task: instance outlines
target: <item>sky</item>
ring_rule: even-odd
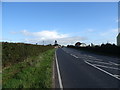
[[[116,2],[3,2],[2,5],[2,41],[15,42],[34,43],[43,44],[54,44],[54,41],[57,40],[58,44],[65,45],[69,45],[73,44],[73,46],[76,42],[80,42],[88,44],[92,43],[95,44],[107,43],[107,42],[116,44],[116,39],[118,32],[118,21],[119,23],[118,14],[118,3]]]

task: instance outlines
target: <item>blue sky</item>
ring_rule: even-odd
[[[96,44],[106,43],[108,42],[117,44],[116,43],[116,39],[118,31],[117,32],[118,26],[118,3],[116,2],[65,2],[15,2],[4,2],[2,5],[2,15],[3,35],[3,41],[21,42],[32,43],[37,43],[42,44],[43,40],[46,44],[53,44],[54,40],[58,40],[58,43],[63,45],[72,44],[73,44],[78,41],[83,42],[87,44],[93,43]]]

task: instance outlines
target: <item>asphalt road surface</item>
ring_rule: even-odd
[[[64,48],[58,48],[56,52],[56,59],[58,66],[58,75],[60,86],[60,88],[120,88],[120,58],[104,56],[100,55],[93,54],[88,52],[75,50],[76,49]]]

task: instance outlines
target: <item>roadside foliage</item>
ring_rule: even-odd
[[[51,46],[35,45],[31,44],[17,43],[11,43],[3,42],[3,46],[2,61],[2,87],[5,88],[52,88],[52,69],[54,54],[55,50],[53,46],[49,45]]]
[[[3,42],[2,45],[2,64],[3,68],[13,64],[16,63],[24,61],[26,59],[31,56],[35,56],[40,54],[41,53],[53,48],[52,46],[48,46],[38,45],[29,44],[19,43],[13,43]]]

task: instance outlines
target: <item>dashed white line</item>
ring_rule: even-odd
[[[72,55],[76,58],[79,58],[75,55]]]
[[[75,55],[71,54],[70,55],[76,58],[79,58]]]
[[[61,80],[60,70],[58,64],[57,55],[55,50],[55,54],[56,64],[57,68],[58,76],[59,83],[61,90],[63,90],[62,79]]]
[[[120,80],[120,78],[119,78],[116,76],[100,68],[86,61],[85,62],[85,63],[101,71],[119,80]]]

